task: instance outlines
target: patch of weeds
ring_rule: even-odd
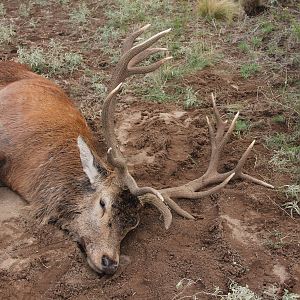
[[[241,51],[244,53],[248,53],[250,52],[250,48],[249,44],[245,41],[241,41],[238,45],[238,47],[240,50]]]
[[[82,61],[82,56],[79,54],[71,52],[65,52],[62,46],[52,40],[49,44],[48,50],[40,49],[42,48],[27,49],[19,47],[18,52],[18,58],[19,62],[29,65],[35,72],[40,73],[46,73],[50,75],[59,74],[64,74],[71,73],[75,70],[81,65]]]
[[[222,20],[231,22],[235,16],[239,15],[240,8],[238,4],[230,0],[198,0],[197,9],[198,14],[203,17],[210,19]]]
[[[62,5],[66,5],[70,3],[70,0],[57,0],[58,3]]]
[[[189,295],[189,289],[192,288],[193,292],[197,288],[197,284],[202,281],[200,279],[194,280],[186,278],[181,279],[176,285],[176,289],[178,292],[171,300],[179,300],[184,298],[198,300],[202,299],[201,295],[205,295],[209,296],[209,299],[232,300],[261,300],[265,299],[259,296],[249,289],[248,285],[242,286],[237,283],[233,281],[230,284],[229,288],[229,292],[225,295],[219,287],[215,287],[214,291],[210,292],[203,291],[195,292]],[[281,300],[294,300],[299,299],[300,295],[292,293],[285,289],[284,295]],[[279,300],[276,295],[272,293],[271,297]],[[270,295],[268,294],[264,292],[264,294]]]
[[[47,0],[31,0],[32,3],[35,4],[43,6],[46,6],[47,5],[49,1]]]
[[[277,57],[280,56],[284,55],[285,52],[284,51],[282,48],[278,47],[277,43],[273,42],[270,42],[267,46],[267,54],[272,55]]]
[[[114,27],[118,28],[127,29],[127,26],[133,23],[144,23],[148,22],[153,24],[153,30],[157,30],[157,26],[161,27],[161,24],[164,23],[161,15],[153,21],[153,17],[157,16],[157,12],[166,12],[169,14],[173,12],[173,7],[170,0],[163,1],[157,0],[116,0],[115,3],[116,6],[112,9],[106,12],[106,16],[108,17],[108,25]]]
[[[45,55],[43,49],[39,48],[36,48],[31,50],[27,50],[23,48],[18,48],[18,59],[20,63],[23,63],[29,65],[32,69],[34,71],[38,73],[42,73],[45,71],[46,67],[46,62]]]
[[[285,234],[284,233],[277,230],[273,230],[275,231],[270,232],[270,234],[267,239],[265,243],[264,244],[269,248],[272,250],[275,250],[283,248],[285,245],[284,239],[288,236],[283,235]]]
[[[217,56],[215,55],[213,47],[209,47],[205,42],[196,41],[192,40],[190,44],[180,50],[180,54],[185,61],[179,66],[172,69],[172,73],[169,73],[170,77],[168,78],[178,78],[183,76],[186,74],[193,73],[200,70],[204,69],[204,68],[212,65],[215,61]]]
[[[300,295],[298,294],[292,293],[285,289],[284,292],[284,296],[283,294],[282,300],[295,300],[300,299]]]
[[[277,150],[289,145],[290,140],[290,137],[287,135],[283,133],[280,133],[276,132],[275,134],[266,138],[266,144],[267,148],[274,149],[275,149]]]
[[[293,185],[287,185],[282,188],[282,190],[285,194],[286,198],[292,200],[283,204],[283,207],[287,210],[288,210],[291,217],[293,218],[295,212],[299,217],[300,215],[300,185],[295,184]]]
[[[104,98],[107,94],[107,89],[106,85],[102,83],[104,80],[104,74],[96,74],[98,75],[93,75],[91,78],[91,85],[93,89],[97,94],[98,95],[102,98]]]
[[[300,39],[300,23],[296,21],[293,21],[293,23],[291,27],[292,34],[293,34],[299,42]]]
[[[260,47],[261,47],[262,43],[262,38],[257,36],[254,36],[251,40],[251,42],[253,46],[254,49],[256,49]]]
[[[30,14],[30,13],[32,6],[32,2],[27,3],[29,4],[23,3],[21,3],[19,7],[19,10],[18,11],[20,16],[24,17],[28,17]]]
[[[278,124],[284,124],[286,123],[286,119],[284,115],[276,115],[272,117],[272,122]]]
[[[6,13],[6,9],[3,3],[0,3],[0,16],[3,17]]]
[[[11,24],[7,25],[2,23],[1,25],[0,23],[0,44],[9,43],[11,42],[13,36],[16,34],[14,26]]]
[[[296,166],[299,161],[300,157],[300,149],[299,142],[300,132],[296,131],[290,134],[278,133],[267,137],[265,143],[267,148],[275,151],[270,161],[271,164],[277,169],[282,171],[293,172],[297,172],[297,166]]]
[[[69,15],[70,19],[73,24],[83,25],[83,24],[87,23],[88,20],[87,20],[91,13],[89,9],[86,4],[87,3],[81,3],[75,8],[71,11]]]
[[[247,79],[257,73],[259,70],[260,69],[258,64],[256,63],[252,63],[248,64],[245,64],[241,66],[240,71],[241,74],[244,79]]]
[[[145,81],[142,86],[137,86],[135,89],[136,94],[143,96],[145,99],[161,103],[173,100],[174,96],[173,95],[169,95],[166,91],[166,81],[167,81],[161,69],[157,72],[148,74],[145,78]]]
[[[247,133],[250,129],[250,125],[248,121],[246,120],[241,119],[237,119],[235,126],[235,128],[234,132],[239,136],[242,134]]]
[[[273,24],[268,22],[267,23],[263,23],[262,26],[261,30],[263,34],[268,34],[275,30],[275,28]]]
[[[234,282],[233,281],[230,285],[230,293],[229,291],[228,295],[221,297],[222,300],[237,300],[241,299],[254,300],[262,300],[262,298],[258,296],[252,291],[251,291],[247,285],[245,287],[241,286]]]
[[[189,109],[193,107],[197,107],[200,103],[194,90],[190,87],[186,87],[185,91],[184,106],[185,109]]]
[[[275,153],[272,157],[270,161],[271,164],[277,169],[283,171],[290,172],[297,171],[291,165],[299,161],[300,157],[300,146],[290,146],[292,147],[287,147],[279,149],[274,151]]]

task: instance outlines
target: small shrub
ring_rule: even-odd
[[[235,16],[239,14],[239,5],[236,3],[230,0],[199,0],[198,3],[198,13],[203,17],[211,18],[215,19],[220,20],[232,21]]]

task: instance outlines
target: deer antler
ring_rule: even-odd
[[[217,108],[214,95],[212,93],[213,112],[216,123],[217,130],[215,131],[208,117],[206,117],[208,125],[211,144],[211,156],[208,168],[204,175],[181,186],[163,189],[159,190],[167,204],[180,215],[190,219],[195,219],[192,215],[178,206],[172,199],[186,198],[187,199],[198,199],[215,193],[224,187],[231,179],[240,178],[262,185],[269,188],[274,188],[273,186],[263,181],[242,172],[245,163],[255,142],[255,139],[245,151],[234,169],[228,172],[222,174],[217,171],[221,154],[233,131],[239,115],[239,111],[235,116],[231,123],[227,132],[224,132],[228,121],[223,121]],[[199,190],[214,184],[216,185],[204,191]]]
[[[114,129],[114,120],[115,108],[117,100],[116,95],[120,89],[124,80],[128,77],[135,74],[145,74],[153,71],[157,69],[172,57],[167,57],[160,60],[147,66],[138,66],[136,65],[152,54],[161,51],[166,51],[166,48],[148,48],[153,44],[169,32],[170,29],[161,32],[155,35],[143,42],[137,45],[133,45],[137,37],[141,35],[150,25],[150,23],[135,32],[125,39],[122,50],[122,55],[113,72],[112,79],[109,88],[110,92],[104,102],[102,112],[102,125],[104,136],[108,149],[107,157],[108,161],[115,169],[119,178],[123,185],[127,187],[133,195],[140,196],[147,194],[152,194],[156,197],[147,197],[143,202],[148,202],[154,205],[163,213],[165,226],[168,229],[172,220],[172,216],[168,206],[164,203],[164,199],[158,191],[150,187],[139,187],[134,179],[129,173],[125,158],[119,149]]]

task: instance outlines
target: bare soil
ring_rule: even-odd
[[[195,221],[186,220],[174,214],[172,226],[167,232],[164,228],[162,221],[156,210],[150,207],[144,208],[140,226],[126,237],[122,244],[122,261],[120,269],[111,277],[98,275],[90,269],[77,245],[52,225],[37,226],[34,222],[26,217],[27,206],[18,196],[4,187],[0,189],[0,299],[160,299],[165,300],[198,294],[199,299],[216,299],[201,292],[213,292],[215,285],[227,292],[230,281],[249,286],[254,292],[270,291],[275,288],[278,295],[282,295],[285,289],[300,293],[300,231],[299,220],[294,220],[279,207],[287,200],[281,193],[246,182],[234,181],[216,195],[198,200],[181,200],[180,205],[197,216]],[[248,173],[278,186],[289,183],[290,177],[286,174],[273,171],[268,164],[271,154],[262,144],[267,131],[289,132],[287,124],[273,124],[269,119],[279,111],[270,110],[270,104],[261,97],[260,90],[267,92],[267,87],[262,78],[243,80],[234,69],[223,64],[184,77],[183,81],[194,88],[203,101],[202,107],[184,111],[181,104],[146,102],[124,98],[116,119],[119,139],[132,167],[132,171],[138,182],[160,188],[178,185],[198,177],[205,172],[208,162],[210,149],[205,115],[211,115],[210,92],[217,92],[217,103],[223,115],[230,115],[226,108],[230,104],[239,104],[243,108],[241,116],[254,122],[250,134],[232,137],[224,152],[222,170],[231,168],[254,138],[258,141],[245,167]],[[175,285],[184,277],[198,282],[186,289],[180,297]],[[96,60],[96,53],[91,53],[88,61]],[[55,29],[49,30],[45,35],[48,40]],[[16,8],[11,7],[12,15]]]

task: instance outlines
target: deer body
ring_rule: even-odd
[[[63,188],[68,189],[67,193],[82,190],[86,182],[84,173],[79,159],[75,159],[79,152],[76,142],[78,136],[82,136],[96,154],[92,132],[86,122],[73,103],[59,87],[50,81],[28,70],[24,66],[10,62],[0,62],[0,75],[4,71],[8,78],[14,80],[3,86],[0,92],[0,139],[1,151],[5,153],[5,163],[0,170],[0,177],[4,183],[18,193],[28,202],[40,201],[47,202],[57,202],[56,197],[62,198],[64,194]],[[51,192],[44,187],[51,187]],[[5,79],[0,82],[5,83]]]
[[[268,187],[272,186],[241,171],[254,143],[249,146],[234,169],[222,174],[218,172],[218,164],[222,151],[232,132],[238,115],[233,120],[227,132],[225,132],[226,123],[221,118],[213,99],[214,114],[217,129],[215,133],[211,123],[207,118],[212,147],[211,158],[207,170],[203,176],[179,187],[171,187],[158,191],[150,187],[139,187],[129,172],[125,160],[118,146],[114,130],[114,116],[116,101],[116,95],[125,79],[134,74],[145,74],[157,69],[172,57],[167,57],[146,66],[137,65],[153,53],[168,50],[164,48],[149,48],[170,30],[163,31],[135,46],[134,40],[147,29],[149,24],[133,33],[124,40],[122,51],[123,53],[113,73],[109,88],[110,92],[104,102],[102,112],[102,124],[103,132],[108,149],[107,158],[110,168],[97,153],[97,142],[91,130],[71,99],[54,83],[32,72],[24,66],[11,62],[0,62],[0,180],[23,197],[31,205],[34,217],[43,222],[52,221],[70,234],[86,253],[89,265],[97,272],[110,274],[115,272],[119,262],[120,244],[125,235],[138,225],[139,219],[138,213],[144,202],[151,203],[158,208],[163,215],[166,229],[170,226],[172,216],[169,207],[182,216],[193,220],[193,216],[178,206],[173,199],[182,198],[197,199],[214,193],[221,189],[233,178],[242,178]],[[202,192],[200,190],[212,185],[215,185]]]

